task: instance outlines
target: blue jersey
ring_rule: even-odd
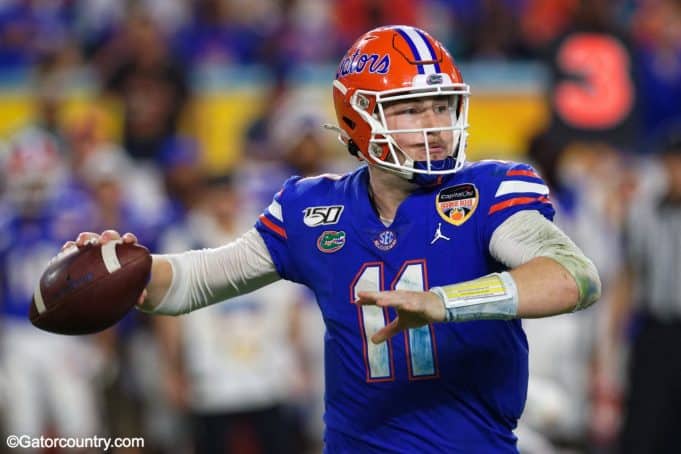
[[[513,430],[525,404],[528,375],[528,348],[520,320],[437,323],[404,332],[377,346],[369,341],[371,334],[397,316],[393,310],[352,304],[359,290],[419,290],[469,280],[504,269],[488,252],[491,234],[506,218],[521,210],[537,210],[551,220],[554,213],[545,184],[529,165],[497,161],[471,163],[455,174],[445,177],[440,186],[417,190],[402,202],[392,223],[386,227],[372,206],[368,192],[369,175],[366,166],[342,177],[290,178],[255,225],[266,243],[280,277],[307,285],[314,291],[325,322],[326,425],[325,444],[328,452],[439,452],[484,453],[517,452]]]
[[[89,199],[82,193],[70,192],[57,194],[43,210],[30,216],[24,216],[8,205],[0,207],[0,230],[2,234],[0,241],[0,317],[6,317],[10,320],[28,323],[28,315],[32,297],[42,273],[50,259],[55,256],[66,241],[74,239],[78,232],[84,229],[92,213]]]

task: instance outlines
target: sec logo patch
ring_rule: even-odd
[[[479,198],[477,189],[474,184],[468,183],[445,188],[440,191],[436,198],[436,209],[441,218],[447,222],[456,226],[460,226],[472,216],[478,204]]]
[[[375,247],[383,251],[387,251],[393,248],[397,241],[397,236],[393,231],[389,230],[385,230],[377,235],[373,242],[374,242]]]

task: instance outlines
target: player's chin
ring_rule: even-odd
[[[431,161],[437,161],[446,159],[447,153],[444,148],[439,148],[426,150],[424,147],[418,147],[411,150],[409,154],[411,158],[415,161],[425,162],[429,159]]]

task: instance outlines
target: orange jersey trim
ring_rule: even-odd
[[[263,214],[259,216],[259,218],[262,223],[268,228],[279,235],[280,236],[285,239],[287,239],[287,235],[285,230],[281,227],[278,226],[271,221]]]
[[[531,170],[510,170],[505,174],[508,176],[524,176],[531,177],[539,179],[541,179],[541,177],[535,172]]]
[[[544,196],[537,197],[518,197],[514,198],[501,202],[495,204],[490,207],[488,214],[492,214],[501,210],[514,206],[528,204],[535,202],[546,203],[550,203],[549,197]]]

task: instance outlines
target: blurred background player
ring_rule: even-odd
[[[537,438],[543,438],[558,449],[584,451],[592,439],[598,439],[600,443],[612,443],[615,429],[615,421],[603,421],[605,407],[599,406],[604,396],[594,399],[596,389],[595,382],[602,381],[608,363],[613,360],[607,347],[608,306],[612,305],[622,256],[621,244],[623,219],[632,181],[628,163],[620,159],[618,150],[604,143],[594,142],[564,143],[543,132],[533,138],[529,146],[528,156],[545,178],[550,189],[552,200],[557,207],[555,222],[596,262],[604,287],[600,304],[580,313],[554,317],[547,325],[538,320],[525,320],[522,325],[527,335],[530,352],[530,379],[528,387],[528,399],[519,432],[520,446],[531,437],[524,437],[526,430],[531,430]],[[536,448],[526,444],[527,452],[544,452],[551,448]]]
[[[145,452],[161,452],[169,447],[167,423],[155,410],[158,406],[147,405],[149,390],[154,388],[147,383],[155,376],[148,359],[157,354],[148,318],[138,313],[132,312],[114,327],[98,334],[98,342],[105,357],[105,365],[98,379],[102,403],[101,407],[107,430],[120,436],[139,436],[141,426],[145,437]],[[77,187],[89,194],[92,201],[93,208],[87,221],[89,225],[116,225],[122,228],[135,228],[146,238],[151,249],[155,249],[158,241],[158,230],[168,215],[169,209],[160,179],[160,172],[149,172],[149,167],[136,165],[133,161],[121,148],[106,142],[95,143],[88,147],[82,137],[75,137],[72,142],[79,145],[73,148],[83,153],[74,170],[77,177]]]
[[[27,313],[36,283],[35,276],[40,275],[53,255],[52,250],[75,232],[89,219],[92,207],[84,194],[68,190],[68,168],[52,137],[38,130],[25,130],[10,141],[7,154],[2,161],[2,174],[6,176],[5,194],[0,205],[0,223],[2,234],[0,241],[0,366],[3,371],[5,406],[1,415],[6,433],[36,436],[49,433],[64,437],[89,436],[103,433],[99,409],[97,377],[103,366],[103,358],[92,338],[57,336],[37,330],[29,323]]]
[[[163,358],[160,379],[172,405],[189,418],[191,437],[195,453],[258,453],[303,452],[303,420],[292,405],[310,391],[309,381],[299,375],[301,357],[297,352],[300,348],[297,330],[302,329],[300,317],[304,313],[303,288],[283,282],[241,297],[229,304],[217,305],[182,318],[162,317],[155,319],[159,345]],[[198,205],[190,210],[185,221],[168,229],[161,240],[161,251],[170,252],[215,247],[233,241],[242,230],[238,214],[242,209],[230,175],[207,177],[202,181]]]
[[[184,222],[188,213],[200,203],[201,187],[201,182],[206,172],[202,165],[201,158],[202,153],[200,145],[195,139],[184,136],[170,136],[164,141],[161,147],[160,152],[156,158],[156,162],[162,171],[162,177],[164,192],[168,199],[168,206],[164,214],[164,224],[170,225],[176,222]]]
[[[135,160],[151,160],[159,154],[166,138],[177,133],[188,90],[185,71],[174,57],[159,28],[146,14],[131,14],[127,20],[121,33],[102,50],[101,67],[106,88],[111,94],[119,99],[124,109],[123,147]]]
[[[675,452],[681,449],[675,421],[681,417],[681,361],[674,350],[681,340],[681,131],[676,124],[660,136],[658,158],[638,171],[639,177],[626,224],[626,266],[620,281],[623,290],[619,293],[619,300],[610,306],[612,313],[610,334],[616,337],[612,344],[618,346],[624,344],[622,338],[631,337],[626,390],[623,401],[623,423],[618,450],[622,453],[648,453]],[[614,356],[622,353],[617,349],[613,349]]]
[[[235,174],[237,188],[244,199],[242,207],[254,216],[260,213],[271,201],[271,195],[277,191],[290,175],[313,176],[328,172],[341,173],[351,169],[345,157],[333,153],[334,137],[320,126],[332,121],[330,113],[323,108],[324,104],[323,98],[315,93],[310,93],[295,87],[283,88],[278,86],[274,97],[268,100],[267,110],[250,125],[247,133],[244,156]],[[248,212],[242,211],[242,217],[248,218]]]

